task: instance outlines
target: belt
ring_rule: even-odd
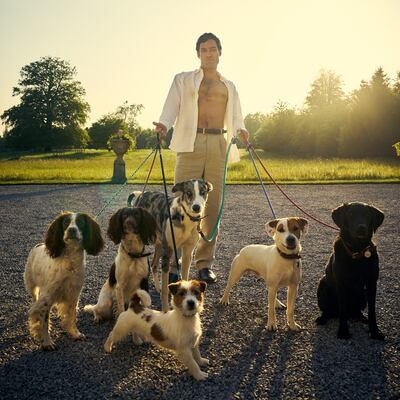
[[[197,133],[210,134],[222,134],[226,133],[226,130],[221,128],[197,128]]]

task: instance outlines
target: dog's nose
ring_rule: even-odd
[[[365,224],[360,224],[359,226],[358,224],[357,231],[357,235],[359,235],[363,236],[367,234],[367,225]]]
[[[294,247],[296,243],[296,238],[293,236],[291,235],[287,237],[286,242],[289,247]]]
[[[71,227],[69,228],[68,229],[68,234],[71,236],[76,236],[78,232],[76,227]]]
[[[193,310],[195,307],[195,302],[192,300],[188,300],[187,303],[187,307],[189,310]]]
[[[192,206],[192,210],[195,212],[199,212],[200,210],[200,206],[197,204],[195,204]]]

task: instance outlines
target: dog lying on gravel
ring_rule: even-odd
[[[88,214],[64,212],[55,219],[48,228],[44,244],[38,244],[30,251],[26,265],[24,275],[25,288],[32,297],[33,303],[29,311],[29,325],[32,336],[38,339],[43,350],[54,350],[55,346],[49,335],[49,323],[51,307],[55,306],[61,319],[61,323],[70,336],[76,340],[84,339],[84,335],[76,328],[76,321],[77,307],[81,290],[83,285],[85,272],[85,250],[88,254],[97,255],[102,249],[104,244],[99,226]]]
[[[207,378],[208,374],[202,371],[199,367],[208,365],[209,361],[200,355],[199,346],[202,333],[201,324],[199,315],[203,309],[204,294],[207,284],[201,281],[191,280],[193,281],[179,281],[168,286],[172,294],[172,301],[173,309],[165,313],[150,309],[151,299],[148,293],[142,290],[137,290],[131,300],[128,310],[120,314],[112,331],[109,335],[104,345],[104,349],[107,353],[112,351],[113,344],[119,342],[130,333],[136,334],[160,346],[175,352],[178,357],[196,380],[203,380]]]
[[[267,222],[266,227],[266,231],[269,236],[274,238],[275,243],[269,246],[263,245],[251,245],[244,247],[232,262],[231,269],[225,290],[220,302],[225,305],[229,304],[229,294],[231,289],[239,280],[244,273],[250,271],[255,273],[264,279],[268,288],[268,315],[267,330],[276,330],[277,328],[275,307],[285,307],[276,297],[278,288],[288,286],[287,299],[287,324],[291,330],[299,330],[302,328],[294,321],[294,314],[295,300],[298,288],[301,278],[301,249],[300,239],[307,233],[308,227],[308,223],[307,219],[296,217],[287,218],[277,219]]]
[[[341,339],[347,339],[351,337],[348,326],[348,318],[352,318],[368,324],[370,336],[374,339],[383,340],[384,336],[379,329],[376,322],[376,313],[375,309],[377,282],[379,274],[379,261],[376,246],[372,241],[373,234],[384,221],[384,213],[375,207],[364,203],[355,202],[342,205],[331,212],[333,220],[340,229],[339,237],[334,241],[334,249],[326,267],[325,276],[320,280],[317,293],[319,307],[323,313],[317,318],[316,323],[323,326],[329,319],[339,317],[339,325],[337,337]],[[368,319],[361,313],[368,302]]]
[[[172,192],[177,196],[169,199],[169,204],[177,250],[182,250],[182,280],[188,280],[189,274],[189,270],[192,260],[193,251],[199,239],[198,228],[203,217],[209,192],[213,189],[212,184],[206,181],[199,179],[194,179],[178,183],[172,187]],[[151,213],[156,220],[159,228],[162,233],[160,240],[157,240],[152,265],[153,281],[157,290],[160,291],[160,286],[158,273],[160,257],[162,261],[162,282],[161,293],[162,307],[163,311],[167,311],[168,307],[168,276],[170,264],[170,260],[173,254],[173,245],[165,194],[160,192],[136,192],[132,193],[128,198],[128,205],[142,207]]]
[[[114,262],[110,270],[109,275],[100,292],[97,304],[93,305],[85,305],[84,311],[93,314],[96,322],[105,319],[112,319],[114,311],[113,306],[115,302],[117,316],[125,310],[133,293],[140,288],[148,290],[148,276],[149,274],[148,257],[151,253],[146,253],[145,246],[155,242],[158,232],[156,223],[152,215],[145,210],[140,208],[125,207],[120,209],[111,216],[107,233],[110,238],[114,243],[119,245],[117,254]]]

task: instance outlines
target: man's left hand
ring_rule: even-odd
[[[249,143],[249,133],[248,131],[244,129],[240,129],[240,137],[242,142],[246,145],[250,144]]]

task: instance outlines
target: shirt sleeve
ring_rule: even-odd
[[[173,126],[177,117],[179,111],[181,98],[180,93],[180,89],[179,78],[177,74],[174,78],[167,97],[160,117],[159,122],[165,125],[168,130]]]
[[[234,93],[233,114],[233,125],[235,130],[234,135],[238,129],[246,129],[245,127],[244,120],[242,114],[241,106],[239,96],[236,88],[234,85],[233,90],[234,88]]]

